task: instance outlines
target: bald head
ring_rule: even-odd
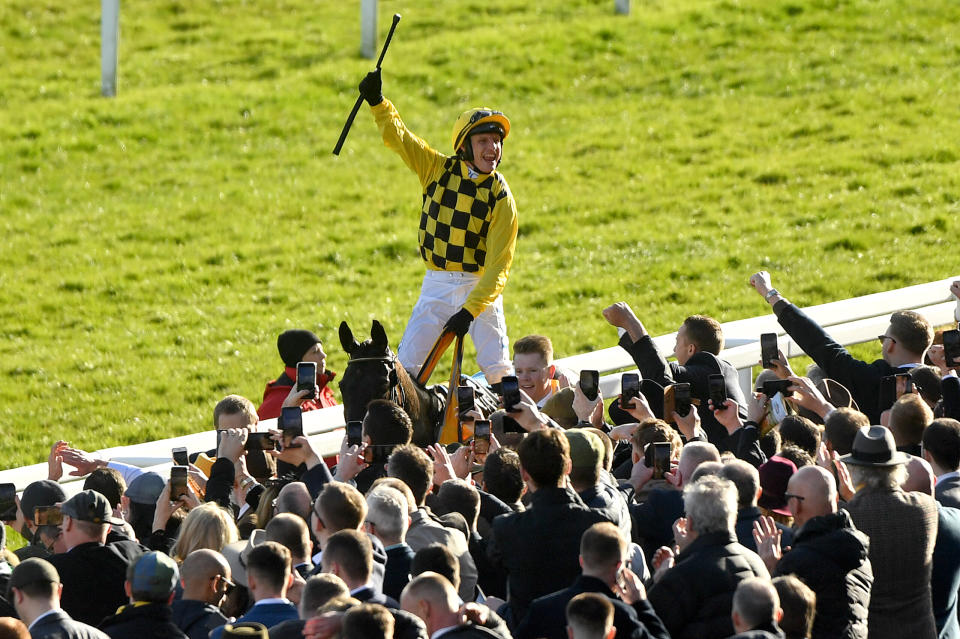
[[[813,465],[802,467],[792,475],[788,483],[787,493],[798,498],[788,498],[788,508],[793,512],[796,526],[800,527],[811,518],[831,514],[837,512],[837,492],[836,483],[833,475],[819,466]]]
[[[907,477],[900,487],[906,492],[921,492],[928,495],[934,495],[934,490],[935,476],[929,463],[920,457],[910,456],[906,465]]]
[[[299,516],[305,521],[309,521],[312,504],[312,500],[306,485],[302,482],[292,482],[283,486],[277,495],[276,508],[277,513],[291,513]]]
[[[778,621],[782,615],[780,608],[779,596],[769,579],[753,577],[741,581],[737,587],[733,599],[733,609],[732,613],[734,629],[739,633],[769,625]]]
[[[692,477],[694,472],[701,463],[708,462],[720,462],[721,460],[718,449],[712,444],[700,441],[687,443],[682,449],[678,469],[683,485],[691,482],[687,479]]]
[[[180,568],[180,576],[183,587],[183,599],[202,601],[216,605],[224,595],[226,582],[231,581],[231,569],[225,557],[219,552],[208,549],[198,549],[188,554]]]
[[[424,572],[415,578],[403,589],[400,602],[403,610],[417,616],[425,622],[428,635],[432,635],[436,630],[458,624],[460,601],[457,592],[449,581],[445,577],[433,572]]]

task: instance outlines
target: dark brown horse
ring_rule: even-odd
[[[339,384],[344,406],[345,421],[359,421],[363,419],[368,403],[375,399],[390,399],[403,408],[410,417],[413,425],[413,443],[419,446],[426,446],[437,441],[439,423],[444,410],[445,390],[441,387],[425,388],[410,377],[391,350],[383,327],[377,320],[373,320],[370,338],[359,344],[345,321],[339,326],[339,337],[343,349],[350,357]]]

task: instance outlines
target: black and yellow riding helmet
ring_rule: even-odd
[[[458,117],[454,125],[452,136],[454,152],[460,154],[462,158],[469,161],[473,160],[472,144],[464,144],[471,135],[480,133],[493,132],[499,133],[502,140],[506,138],[510,130],[510,120],[501,112],[484,107],[468,109]],[[463,152],[460,153],[460,146],[464,146]]]

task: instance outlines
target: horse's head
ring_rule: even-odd
[[[339,329],[339,337],[343,349],[350,357],[340,382],[340,388],[344,406],[345,421],[358,421],[363,419],[368,403],[375,399],[394,399],[392,391],[398,387],[398,363],[395,356],[389,347],[387,336],[382,326],[377,320],[373,320],[370,339],[358,343],[346,322],[341,323]]]

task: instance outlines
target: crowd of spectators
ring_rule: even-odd
[[[320,338],[307,330],[286,331],[277,341],[285,373],[267,385],[260,408],[241,396],[229,395],[214,406],[217,449],[189,452],[185,484],[55,441],[48,460],[49,477],[25,487],[9,525],[29,542],[14,553],[0,546],[0,637],[136,638],[325,638],[650,639],[960,637],[960,377],[932,325],[916,312],[893,313],[874,362],[859,361],[773,286],[768,273],[759,272],[749,282],[771,306],[783,330],[815,361],[803,376],[795,373],[782,353],[757,378],[754,392],[743,393],[736,370],[722,358],[722,325],[705,315],[690,315],[679,328],[671,362],[659,351],[636,313],[622,301],[602,311],[640,371],[641,389],[610,402],[555,364],[548,337],[530,335],[514,343],[520,401],[483,416],[476,408],[460,415],[463,422],[490,420],[489,450],[465,443],[415,447],[410,416],[387,399],[368,404],[358,445],[345,436],[336,460],[323,460],[309,437],[261,431],[257,423],[294,406],[313,411],[335,403]],[[60,484],[66,466],[85,478],[83,490],[68,498]],[[316,385],[298,391],[297,363],[316,364]]]

